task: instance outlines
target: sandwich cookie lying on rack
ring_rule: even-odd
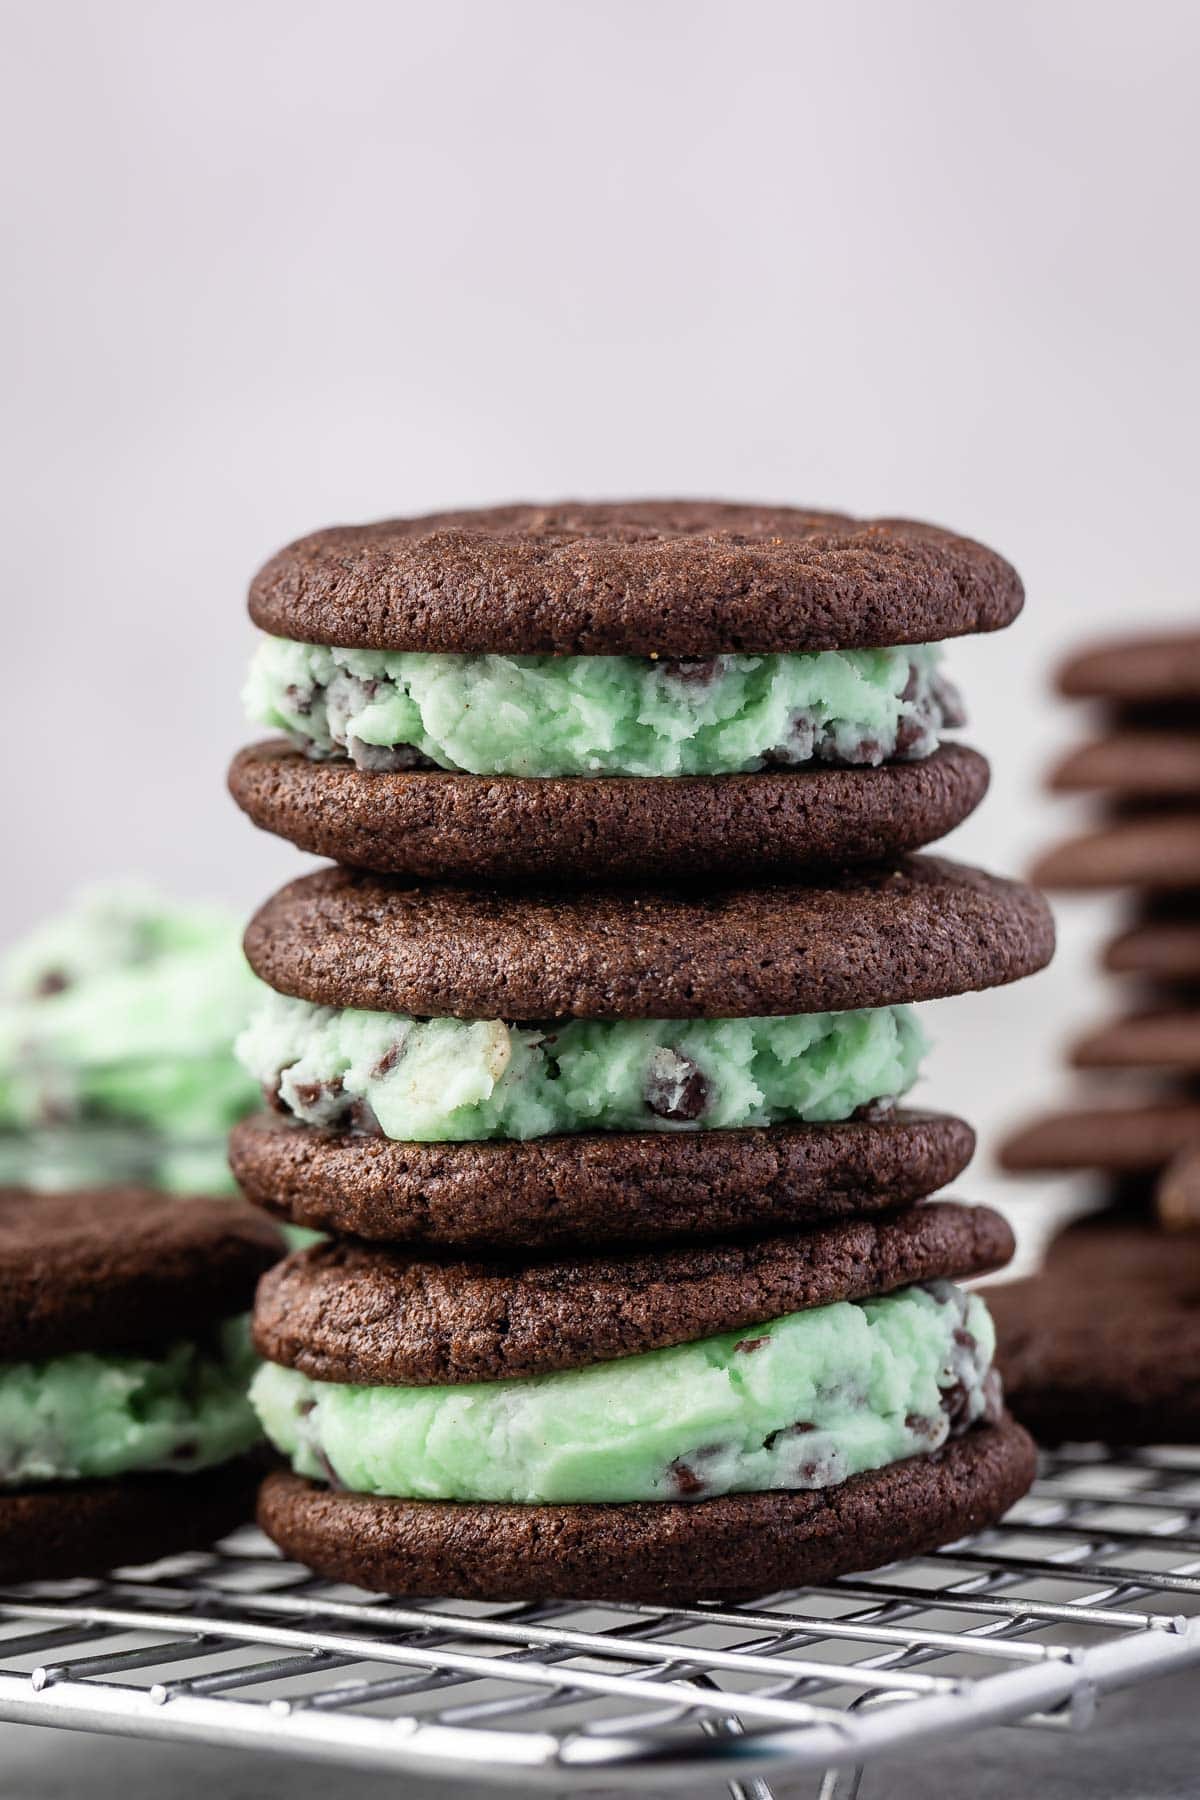
[[[696,1235],[805,1223],[895,1207],[938,1188],[964,1165],[974,1140],[960,1120],[894,1110],[918,1078],[926,1037],[912,1003],[1019,979],[1050,959],[1054,933],[1046,904],[1030,889],[939,858],[912,857],[889,869],[833,876],[826,884],[691,891],[506,892],[413,886],[399,879],[329,868],[291,883],[261,909],[246,932],[247,957],[266,986],[237,1052],[264,1089],[273,1111],[234,1130],[232,1168],[249,1197],[292,1222],[381,1241],[524,1249]]]
[[[784,872],[892,857],[942,837],[979,804],[988,783],[984,759],[943,736],[963,722],[959,699],[942,671],[940,640],[1006,627],[1022,607],[1022,585],[1009,563],[975,541],[913,521],[863,520],[787,507],[670,501],[499,507],[321,530],[281,550],[251,584],[250,615],[266,633],[246,687],[249,714],[287,737],[243,751],[230,770],[232,794],[256,823],[339,863],[436,879],[579,882]]]
[[[283,1551],[327,1577],[383,1591],[492,1599],[575,1596],[679,1603],[799,1586],[930,1549],[993,1521],[1028,1488],[1035,1467],[1031,1440],[1003,1412],[987,1306],[954,1282],[1002,1266],[1013,1248],[1006,1222],[987,1208],[933,1202],[783,1236],[553,1260],[465,1262],[349,1242],[300,1251],[263,1278],[255,1308],[254,1341],[265,1359],[251,1392],[269,1437],[293,1466],[265,1480],[258,1520]]]
[[[246,1393],[254,1362],[246,1317],[259,1276],[280,1256],[283,1245],[268,1221],[229,1200],[173,1200],[128,1188],[48,1196],[10,1189],[0,1192],[0,1579],[9,1582],[84,1574],[206,1545],[252,1515],[262,1436]]]

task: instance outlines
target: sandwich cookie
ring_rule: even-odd
[[[1193,889],[1200,885],[1200,808],[1189,812],[1174,811],[1114,820],[1092,831],[1067,839],[1041,855],[1034,864],[1031,878],[1040,886],[1056,890],[1089,890],[1124,887],[1169,890]]]
[[[925,1035],[909,1003],[1018,979],[1048,961],[1054,940],[1047,906],[1030,890],[936,858],[913,858],[890,870],[844,874],[826,886],[544,894],[413,887],[399,880],[329,868],[290,884],[255,915],[244,940],[251,964],[267,986],[237,1049],[283,1124],[243,1126],[232,1137],[232,1164],[248,1195],[285,1217],[384,1240],[535,1245],[747,1229],[893,1204],[940,1185],[971,1151],[961,1123],[891,1110],[918,1076]]]
[[[1164,1234],[1133,1224],[1109,1222],[1107,1218],[1071,1226],[1051,1243],[1043,1272],[1024,1281],[988,1288],[988,1302],[996,1322],[997,1356],[1010,1409],[1042,1442],[1095,1441],[1111,1443],[1200,1442],[1200,1230]]]
[[[561,1596],[686,1602],[793,1586],[919,1552],[993,1520],[1030,1485],[1033,1447],[1003,1413],[985,1304],[953,1283],[1007,1261],[1013,1241],[1004,1220],[986,1209],[932,1202],[894,1214],[781,1237],[559,1261],[433,1262],[362,1244],[324,1245],[290,1258],[260,1284],[253,1335],[266,1361],[251,1390],[267,1434],[293,1467],[266,1480],[259,1521],[282,1549],[324,1575],[385,1591],[492,1599]]]
[[[227,1201],[173,1201],[146,1191],[122,1188],[51,1196],[9,1189],[0,1194],[0,1580],[22,1581],[90,1573],[207,1544],[249,1516],[259,1467],[254,1453],[262,1438],[245,1392],[254,1364],[245,1317],[259,1276],[278,1258],[283,1245],[267,1221]]]
[[[1111,973],[1136,976],[1149,983],[1166,988],[1192,988],[1200,984],[1200,896],[1188,896],[1187,912],[1175,916],[1152,913],[1122,932],[1107,945],[1103,954],[1103,966]]]
[[[320,531],[284,549],[254,578],[249,611],[264,633],[245,692],[251,718],[287,736],[239,755],[229,777],[234,796],[256,823],[343,863],[435,879],[586,881],[803,870],[899,854],[939,838],[978,805],[987,785],[986,763],[942,736],[962,723],[961,704],[941,670],[939,640],[1008,625],[1024,599],[1015,571],[984,546],[930,526],[773,507],[685,501],[486,509]]]

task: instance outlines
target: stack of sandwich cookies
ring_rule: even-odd
[[[985,1308],[953,1284],[1007,1260],[1008,1229],[989,1212],[921,1201],[960,1172],[974,1145],[964,1122],[902,1107],[925,1052],[919,1002],[1022,978],[1049,960],[1053,928],[1032,891],[912,850],[943,834],[983,796],[987,766],[941,736],[960,716],[938,661],[938,640],[1007,624],[1022,601],[1015,573],[983,547],[924,526],[757,508],[666,504],[495,510],[321,533],[282,552],[255,581],[251,612],[267,633],[248,687],[252,712],[289,735],[237,759],[230,785],[255,821],[345,865],[294,882],[259,911],[245,938],[263,993],[238,1048],[269,1109],[234,1130],[230,1160],[247,1195],[279,1217],[337,1234],[265,1280],[257,1304],[255,1405],[292,1471],[267,1480],[259,1518],[281,1547],[318,1570],[387,1591],[685,1599],[774,1588],[928,1548],[996,1518],[1032,1477],[1030,1440],[1002,1414]]]
[[[251,615],[266,633],[246,690],[251,715],[287,736],[241,753],[230,774],[233,795],[256,823],[343,864],[437,879],[558,882],[758,874],[879,860],[941,838],[979,804],[988,783],[984,759],[943,737],[961,722],[960,701],[941,670],[939,641],[1008,624],[1022,605],[1021,583],[1007,562],[972,541],[910,521],[865,521],[792,509],[689,501],[458,512],[319,532],[283,550],[260,572],[251,589]]]
[[[1142,1210],[1155,1206],[1155,1188],[1169,1163],[1200,1135],[1200,635],[1186,633],[1112,641],[1078,653],[1060,671],[1060,691],[1100,709],[1098,735],[1063,758],[1050,776],[1054,791],[1087,796],[1102,809],[1096,827],[1047,851],[1035,865],[1034,879],[1051,888],[1121,892],[1131,915],[1103,951],[1104,969],[1121,981],[1133,1005],[1077,1038],[1068,1053],[1072,1066],[1107,1084],[1090,1102],[1037,1119],[1010,1138],[1001,1155],[1006,1167],[1018,1172],[1094,1171],[1105,1180],[1113,1197]],[[1184,1216],[1177,1182],[1161,1216],[1174,1226],[1200,1220]]]
[[[85,1574],[206,1545],[252,1515],[262,1433],[246,1393],[254,1363],[246,1317],[258,1279],[283,1248],[270,1222],[227,1200],[178,1202],[138,1189],[52,1195],[0,1191],[0,1580],[19,1581]]]

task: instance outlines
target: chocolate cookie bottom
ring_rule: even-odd
[[[146,1563],[162,1557],[207,1546],[253,1517],[255,1488],[265,1463],[254,1454],[197,1474],[141,1474],[110,1480],[67,1482],[0,1493],[0,1581],[11,1583],[99,1574],[117,1565]]]
[[[262,1114],[234,1129],[229,1146],[232,1168],[247,1197],[266,1210],[297,1224],[376,1241],[439,1244],[465,1249],[518,1245],[527,1250],[733,1233],[832,1222],[905,1204],[946,1186],[967,1166],[975,1144],[970,1126],[948,1115],[900,1110],[876,1119],[700,1133],[594,1133],[510,1142],[416,1144],[328,1132]]]
[[[375,1498],[328,1489],[289,1473],[270,1474],[259,1495],[258,1522],[284,1553],[325,1577],[386,1593],[490,1600],[584,1598],[687,1604],[706,1598],[746,1598],[829,1579],[925,1552],[993,1522],[1028,1489],[1035,1471],[1035,1448],[1025,1431],[1006,1415],[999,1424],[976,1429],[935,1454],[908,1459],[824,1490],[738,1494],[704,1501],[526,1506]]]
[[[314,763],[278,738],[241,750],[228,773],[232,796],[255,824],[308,851],[354,867],[442,880],[557,883],[779,874],[890,858],[937,841],[972,813],[986,793],[990,771],[984,757],[964,746],[947,743],[923,761],[851,769],[832,767],[713,776],[645,777],[496,777],[421,770],[371,774],[346,763]]]

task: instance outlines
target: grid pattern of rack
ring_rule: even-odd
[[[741,1800],[769,1800],[772,1773],[828,1770],[823,1792],[841,1791],[837,1772],[999,1722],[1085,1727],[1102,1693],[1200,1662],[1200,1452],[1160,1450],[1118,1457],[1080,1450],[1047,1457],[1035,1492],[987,1534],[913,1563],[732,1609],[709,1605],[666,1613],[632,1606],[406,1604],[334,1587],[279,1559],[259,1535],[246,1530],[218,1550],[105,1580],[0,1591],[0,1718],[138,1736],[250,1747],[340,1764],[558,1791],[723,1784]]]

